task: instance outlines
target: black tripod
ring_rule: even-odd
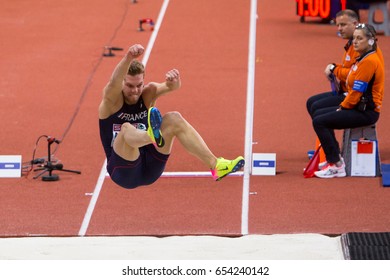
[[[123,48],[115,47],[105,46],[105,50],[103,54],[103,56],[115,56],[115,54],[111,51],[119,51],[123,50]],[[108,53],[106,52],[108,49]]]
[[[63,164],[53,164],[51,161],[51,146],[53,143],[60,144],[60,141],[51,136],[47,137],[48,147],[48,158],[46,162],[43,167],[35,169],[33,171],[37,171],[44,170],[33,178],[34,179],[38,179],[41,175],[42,177],[43,182],[44,181],[57,181],[59,180],[59,176],[55,174],[52,174],[53,170],[55,170],[74,173],[79,174],[82,172],[74,170],[63,169]],[[50,174],[43,176],[42,176],[42,175],[47,172]]]

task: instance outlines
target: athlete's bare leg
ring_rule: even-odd
[[[184,119],[180,113],[176,112],[169,112],[163,116],[163,119],[161,127],[161,132],[163,137],[165,141],[165,146],[156,149],[163,154],[170,154],[171,152],[173,143],[175,138],[179,139],[178,140],[189,153],[195,156],[200,159],[203,163],[211,169],[215,167],[217,159],[215,155],[212,153],[203,139],[197,131]]]

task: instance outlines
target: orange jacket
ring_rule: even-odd
[[[342,90],[342,92],[346,92],[347,90],[345,82],[350,69],[353,64],[359,56],[359,53],[356,52],[353,47],[352,43],[352,39],[348,41],[348,42],[344,47],[345,51],[343,55],[342,62],[341,64],[335,64],[335,68],[333,72],[340,82],[340,86]]]
[[[372,95],[372,99],[375,104],[375,111],[380,112],[384,91],[384,85],[385,81],[383,56],[379,53],[375,51],[370,51],[357,59],[355,64],[351,68],[347,77],[346,82],[348,93],[344,101],[340,104],[343,108],[350,109],[354,108],[359,103],[360,99],[365,91],[367,97],[368,96]]]
[[[335,76],[339,79],[342,92],[347,92],[346,80],[351,67],[359,57],[359,53],[354,50],[352,43],[352,39],[348,41],[348,42],[344,47],[345,51],[343,55],[342,62],[341,64],[335,64],[335,68],[333,72]],[[381,61],[383,61],[382,62],[384,66],[384,62],[383,55],[381,49],[377,46],[377,52]]]

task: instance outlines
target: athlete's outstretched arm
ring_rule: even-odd
[[[157,99],[158,98],[171,92],[180,88],[181,86],[180,72],[176,69],[172,69],[166,73],[165,82],[161,83],[157,83],[153,82],[149,83],[150,88],[154,88],[153,92],[154,92],[152,99],[152,104],[154,104]]]
[[[144,52],[144,48],[141,44],[136,44],[129,47],[129,48],[126,54],[122,59],[117,65],[114,70],[109,81],[105,87],[103,91],[103,98],[99,108],[99,115],[107,115],[105,111],[109,111],[111,107],[115,106],[118,102],[122,102],[122,84],[125,77],[127,73],[131,61],[141,56]]]

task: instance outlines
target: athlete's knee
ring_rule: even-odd
[[[163,135],[176,135],[187,128],[188,124],[181,114],[179,112],[173,111],[174,112],[169,112],[164,115],[162,124],[162,128]]]
[[[134,126],[127,122],[121,125],[120,131],[118,136],[120,137],[124,137],[124,135],[130,131],[134,130],[135,128]]]
[[[132,133],[130,132],[136,128],[131,125],[131,124],[126,122],[122,124],[119,132],[118,133],[115,137],[114,147],[117,149],[122,145],[127,142],[126,139],[126,135],[128,135]]]
[[[164,120],[168,120],[170,122],[177,122],[183,120],[183,118],[181,114],[182,113],[180,113],[176,111],[172,111],[167,113],[164,115]]]
[[[180,113],[176,111],[172,111],[165,114],[163,118],[163,125],[168,126],[177,127],[181,125],[186,123],[185,119],[183,117]]]
[[[131,123],[126,122],[122,124],[121,127],[121,132],[125,132],[127,130],[135,128],[130,124]]]

